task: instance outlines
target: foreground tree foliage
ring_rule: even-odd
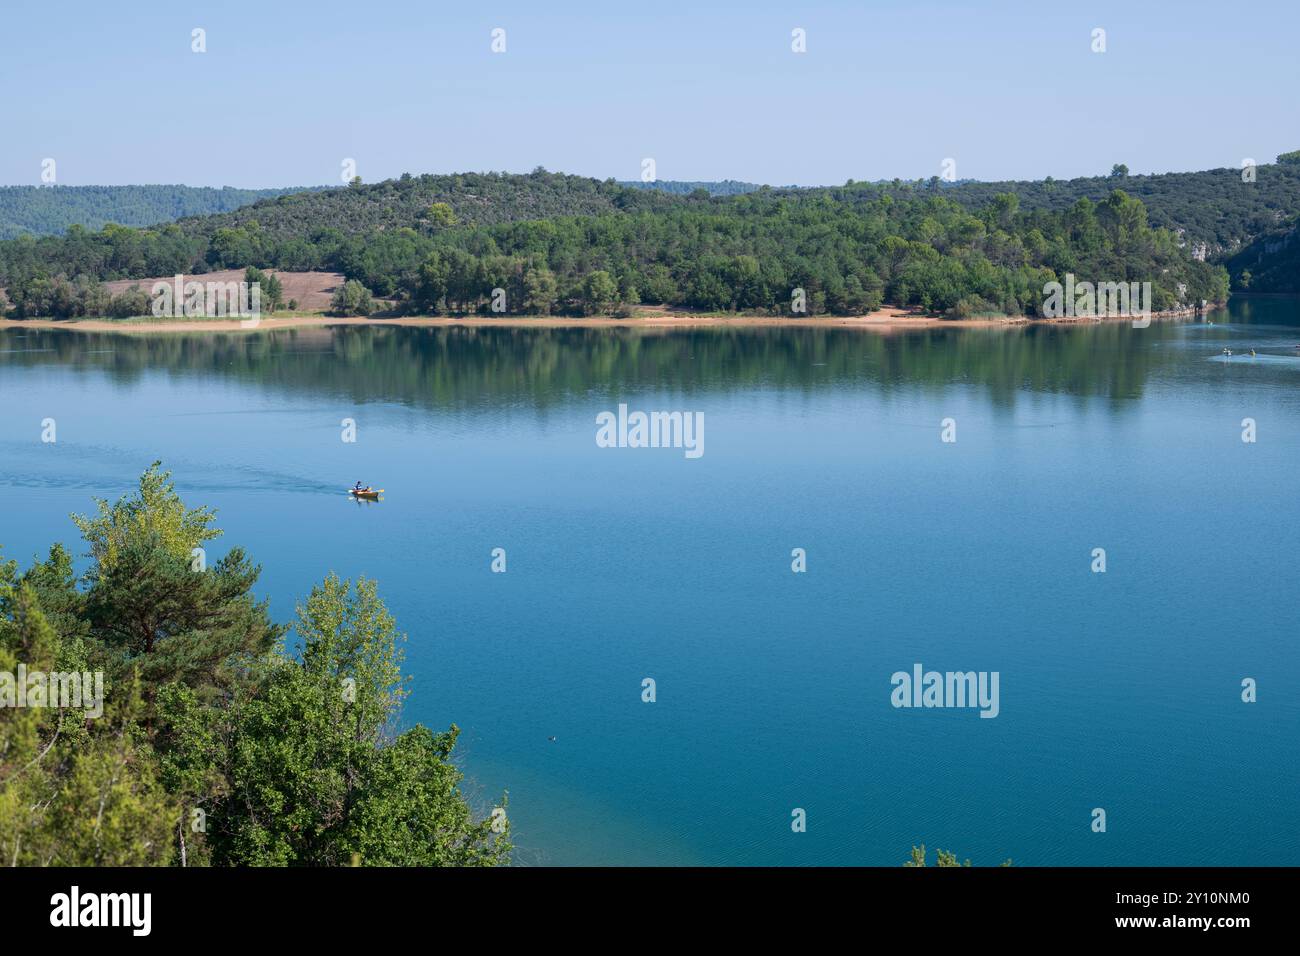
[[[949,868],[972,867],[969,859],[960,863],[955,854],[949,851],[937,849],[935,866],[941,868]],[[904,863],[903,867],[928,867],[926,846],[923,844],[919,846],[913,846],[910,859]],[[1002,868],[1012,866],[1012,861],[1008,859],[1001,864]]]
[[[78,581],[67,552],[56,544],[46,560],[21,573],[14,561],[0,563],[0,672],[104,672],[103,716],[90,716],[84,708],[0,707],[0,861],[7,865],[492,865],[505,862],[510,849],[508,823],[475,818],[459,791],[460,773],[451,761],[458,728],[439,734],[421,726],[396,733],[404,691],[399,634],[372,581],[324,580],[298,610],[293,654],[284,646],[287,632],[250,593],[260,571],[237,549],[207,568],[192,553],[217,535],[210,510],[186,508],[157,462],[142,476],[138,492],[77,521],[90,548],[91,569]]]

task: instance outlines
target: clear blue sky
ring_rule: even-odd
[[[1134,173],[1236,166],[1247,156],[1261,162],[1300,146],[1300,4],[1295,0],[1240,2],[1169,0],[995,2],[695,0],[449,3],[430,0],[212,2],[6,3],[0,75],[5,93],[0,136],[0,184],[37,184],[44,157],[56,159],[59,184],[175,183],[259,187],[339,183],[342,160],[353,157],[367,183],[408,172],[549,169],[598,177],[639,178],[642,157],[654,157],[660,179],[739,179],[780,185],[929,177],[951,156],[961,179],[1057,178],[1104,173],[1121,161]],[[207,30],[207,53],[189,52],[194,27]],[[807,54],[789,50],[794,27],[807,30]],[[1107,30],[1107,53],[1090,52],[1094,27]],[[505,28],[507,52],[492,54],[490,31]]]

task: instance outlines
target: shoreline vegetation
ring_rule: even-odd
[[[132,333],[138,334],[258,332],[304,328],[362,325],[370,326],[500,328],[635,328],[654,329],[691,328],[772,328],[789,327],[852,328],[882,333],[939,328],[1001,328],[1040,324],[1087,324],[1132,321],[1139,316],[998,316],[947,318],[911,310],[884,307],[863,315],[843,316],[824,314],[809,316],[780,316],[736,313],[704,313],[645,307],[625,316],[499,315],[472,314],[444,316],[338,316],[315,313],[303,313],[263,317],[254,325],[241,318],[131,318],[13,319],[0,317],[0,329],[29,329]],[[1226,303],[1219,302],[1200,308],[1173,309],[1149,314],[1153,322],[1187,318]]]
[[[12,318],[89,320],[104,315],[140,324],[139,316],[183,310],[188,317],[260,314],[263,327],[280,313],[411,318],[438,316],[454,322],[607,324],[823,322],[871,327],[947,320],[996,325],[1069,314],[1049,287],[1106,289],[1113,303],[1122,289],[1124,305],[1095,311],[1163,314],[1227,298],[1231,289],[1266,288],[1243,273],[1234,286],[1224,265],[1182,225],[1153,225],[1145,203],[1123,189],[1129,180],[1118,165],[1111,177],[1045,205],[1022,203],[1018,191],[979,192],[963,203],[936,182],[908,187],[851,183],[835,188],[757,191],[722,197],[699,191],[682,196],[546,172],[410,177],[265,200],[229,213],[197,217],[149,230],[108,225],[98,233],[71,227],[65,235],[0,241],[0,283]],[[232,287],[257,293],[256,306],[221,309],[199,302]],[[1293,180],[1289,165],[1260,171],[1269,196],[1285,194]],[[1130,290],[1141,290],[1141,299],[1129,309]]]

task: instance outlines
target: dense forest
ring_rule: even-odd
[[[207,238],[227,230],[248,230],[254,223],[262,236],[280,243],[311,239],[313,233],[335,231],[348,236],[405,228],[443,229],[453,225],[486,225],[522,220],[542,220],[565,216],[588,216],[665,207],[675,198],[656,191],[642,191],[622,186],[611,180],[598,180],[549,172],[539,167],[525,176],[500,173],[404,176],[383,182],[277,197],[222,214],[178,220],[177,225],[185,236]]]
[[[1228,260],[1227,266],[1233,278],[1234,287],[1246,291],[1295,294],[1300,292],[1300,222],[1294,219],[1290,223],[1264,233]]]
[[[97,231],[109,223],[140,227],[168,222],[184,217],[226,212],[271,197],[304,191],[300,188],[278,189],[250,189],[194,187],[177,185],[103,186],[6,186],[0,187],[0,239],[10,239],[24,234],[58,235],[74,224]]]
[[[340,306],[372,294],[384,309],[413,314],[494,310],[514,314],[625,312],[640,304],[777,314],[858,314],[886,304],[955,317],[979,314],[1035,315],[1043,300],[1043,285],[1069,274],[1094,282],[1151,282],[1157,311],[1226,298],[1230,264],[1236,289],[1283,292],[1295,287],[1286,241],[1300,210],[1300,163],[1288,153],[1244,183],[1239,169],[1132,177],[1118,164],[1109,177],[1027,183],[851,183],[835,188],[754,190],[714,196],[704,187],[681,192],[548,173],[409,176],[376,184],[282,196],[218,215],[191,217],[154,229],[70,229],[65,236],[0,241],[0,277],[15,316],[91,314],[97,282],[237,268],[338,271],[355,284]]]
[[[1148,209],[1151,225],[1174,231],[1190,245],[1204,245],[1207,256],[1220,260],[1256,237],[1300,216],[1300,164],[1286,154],[1277,163],[1256,166],[1254,182],[1242,181],[1242,169],[1225,168],[1198,172],[1132,176],[1119,171],[1107,176],[1058,181],[1050,179],[1028,182],[962,182],[944,193],[969,209],[981,208],[1000,193],[1014,193],[1024,209],[1065,209],[1084,196],[1096,200],[1116,187],[1141,200]]]
[[[655,190],[676,195],[686,195],[699,191],[715,196],[737,195],[752,192],[762,188],[761,185],[733,180],[713,181],[683,181],[657,180],[649,182],[634,180],[630,181],[620,181],[620,185],[636,189]]]
[[[505,861],[511,847],[504,810],[476,820],[459,791],[460,773],[449,759],[459,730],[436,733],[420,725],[399,732],[396,723],[405,691],[397,629],[372,582],[326,578],[298,609],[293,650],[285,648],[288,629],[269,620],[267,605],[251,596],[260,571],[238,547],[208,566],[201,549],[219,534],[209,508],[187,509],[156,462],[141,478],[138,492],[76,520],[92,563],[80,578],[62,545],[21,573],[14,562],[0,562],[0,742],[0,857],[6,865],[74,866],[401,865],[490,865]],[[101,674],[94,706],[84,698],[64,707],[33,695],[55,674]],[[15,706],[20,680],[27,706]]]

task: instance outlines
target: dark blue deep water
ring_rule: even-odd
[[[161,457],[188,503],[215,505],[225,536],[209,547],[209,561],[237,542],[265,567],[258,589],[281,621],[327,571],[375,577],[404,631],[413,688],[403,719],[464,729],[459,750],[469,797],[485,811],[507,790],[520,864],[902,864],[914,843],[950,849],[977,864],[1295,864],[1300,856],[1300,349],[1300,302],[1239,300],[1205,321],[922,331],[890,336],[828,328],[674,331],[354,327],[223,335],[97,335],[17,329],[0,332],[0,545],[24,564],[56,539],[82,551],[68,514],[127,491],[150,461]],[[999,672],[1000,714],[983,720],[974,709],[894,709],[890,676],[919,662],[927,669]],[[705,451],[597,448],[595,416],[623,402],[633,409],[703,412]],[[387,489],[384,502],[360,506],[340,493],[358,479]],[[490,573],[491,550],[506,548],[508,572]],[[791,549],[806,548],[807,573],[791,573]],[[44,418],[57,421],[57,443],[40,442]],[[1257,680],[1258,702],[1242,702],[1242,679]],[[792,809],[806,810],[807,833],[791,832]],[[356,419],[357,442],[340,440],[342,419]],[[1106,549],[1107,573],[1091,572],[1094,548]],[[955,420],[957,441],[941,442],[942,419]],[[644,677],[656,680],[657,701],[641,701]],[[1096,807],[1107,811],[1107,832],[1091,832]],[[1254,419],[1257,441],[1242,442],[1244,418]]]

